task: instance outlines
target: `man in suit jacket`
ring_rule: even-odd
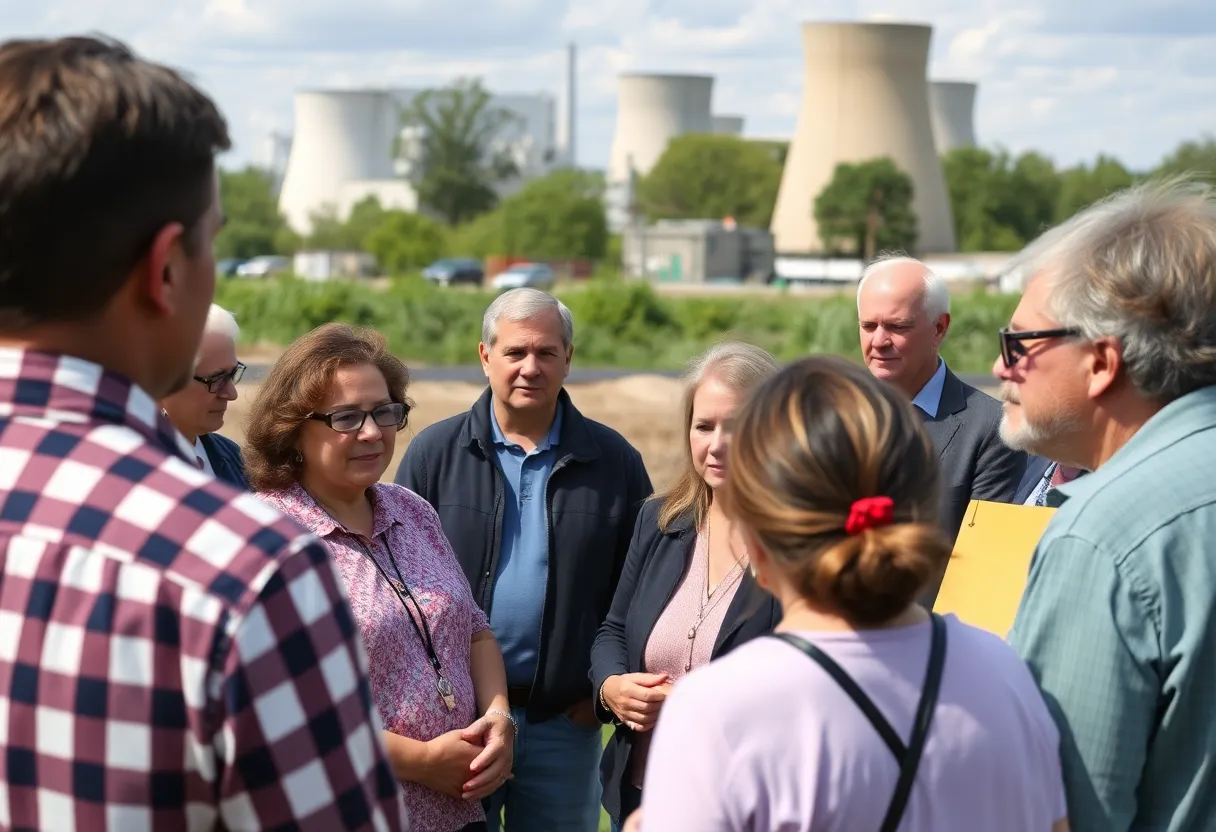
[[[1038,490],[1044,479],[1054,467],[1055,463],[1044,457],[1036,455],[1028,456],[1025,472],[1015,491],[1013,503],[1019,505],[1034,504],[1029,502]]]
[[[959,379],[946,365],[939,353],[950,324],[950,297],[947,284],[920,261],[904,256],[889,256],[873,262],[864,272],[858,287],[858,307],[862,355],[870,372],[903,390],[925,418],[926,428],[939,450],[945,491],[941,527],[952,539],[957,535],[970,500],[1012,502],[1026,467],[1026,454],[1009,449],[998,436],[1002,410],[1000,402]]]

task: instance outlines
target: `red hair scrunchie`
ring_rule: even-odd
[[[894,502],[890,497],[863,497],[852,504],[845,528],[847,534],[854,535],[875,527],[890,525],[893,521]]]

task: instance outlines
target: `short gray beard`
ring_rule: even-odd
[[[1059,450],[1069,444],[1070,438],[1078,434],[1081,428],[1077,419],[1057,408],[1047,420],[1040,422],[1034,422],[1029,419],[1024,405],[1021,411],[1021,424],[1016,428],[1011,426],[1007,415],[1003,414],[999,426],[999,434],[1002,441],[1011,449],[1041,456],[1054,461],[1061,461],[1058,456]],[[1008,388],[1003,384],[999,395],[1002,401],[1009,401]]]

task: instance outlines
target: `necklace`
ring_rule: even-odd
[[[709,577],[712,555],[712,523],[707,515],[705,529],[705,552],[706,562],[704,576],[703,592],[699,600],[699,607],[697,619],[688,631],[687,637],[689,642],[688,653],[685,665],[685,672],[691,671],[695,642],[699,629],[706,618],[733,585],[742,578],[744,564],[738,558],[730,571],[710,591],[709,584]],[[733,548],[728,539],[728,546],[733,553]]]
[[[436,675],[436,690],[449,712],[454,711],[456,704],[453,686],[444,674],[423,609],[404,580],[386,536],[382,534],[381,537],[397,578],[393,579],[387,572],[362,540],[358,541],[365,554],[396,594],[413,628],[421,640]],[[414,614],[416,609],[417,619]]]

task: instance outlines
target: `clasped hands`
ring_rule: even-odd
[[[605,680],[602,691],[605,702],[613,713],[625,725],[636,732],[648,732],[654,727],[660,710],[668,695],[671,687],[667,674],[641,673],[628,673],[609,677]]]
[[[425,786],[448,796],[472,801],[486,798],[512,777],[514,728],[508,719],[499,713],[483,716],[464,729],[453,730],[438,736],[427,743],[426,779]]]

